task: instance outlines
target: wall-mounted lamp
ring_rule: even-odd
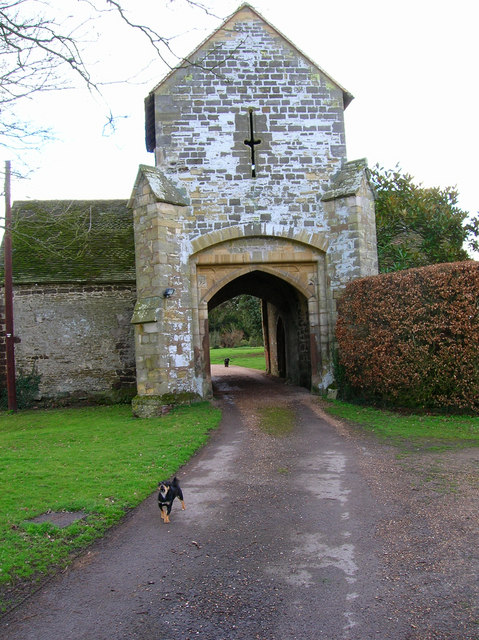
[[[169,298],[175,293],[175,289],[173,288],[167,288],[163,293],[163,297],[165,298]]]

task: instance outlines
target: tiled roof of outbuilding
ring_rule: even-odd
[[[49,201],[16,201],[12,207],[12,258],[14,283],[81,282],[106,282],[135,281],[135,256],[132,211],[128,209],[126,200],[53,200]],[[0,270],[3,271],[3,246]]]

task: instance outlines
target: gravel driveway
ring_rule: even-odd
[[[251,370],[214,366],[215,398],[224,411],[222,424],[207,446],[178,472],[188,510],[174,506],[169,526],[162,523],[154,494],[64,572],[0,621],[1,640],[134,640],[256,640],[384,640],[479,639],[477,480],[479,449],[443,453],[418,453],[398,459],[396,450],[323,415],[320,401],[304,390]],[[270,435],[259,428],[261,412],[271,407],[294,411],[294,430],[283,435]]]

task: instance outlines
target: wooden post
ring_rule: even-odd
[[[16,413],[17,409],[15,374],[14,335],[13,308],[12,262],[11,213],[11,182],[10,161],[5,161],[5,222],[4,245],[5,281],[5,314],[6,336],[6,354],[7,376],[8,409]]]

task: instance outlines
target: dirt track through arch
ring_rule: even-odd
[[[184,513],[175,505],[169,526],[161,522],[154,494],[65,572],[0,622],[2,640],[114,640],[118,639],[179,640],[317,640],[416,639],[474,638],[474,591],[471,565],[454,574],[434,566],[435,548],[410,549],[411,524],[418,512],[405,510],[404,497],[414,494],[389,449],[324,419],[317,399],[304,390],[251,370],[212,366],[217,402],[223,407],[224,419],[210,443],[179,472],[188,508]],[[294,412],[294,430],[282,436],[269,435],[258,428],[262,409],[274,407]],[[470,604],[461,609],[457,599]],[[431,527],[424,517],[422,527]]]

